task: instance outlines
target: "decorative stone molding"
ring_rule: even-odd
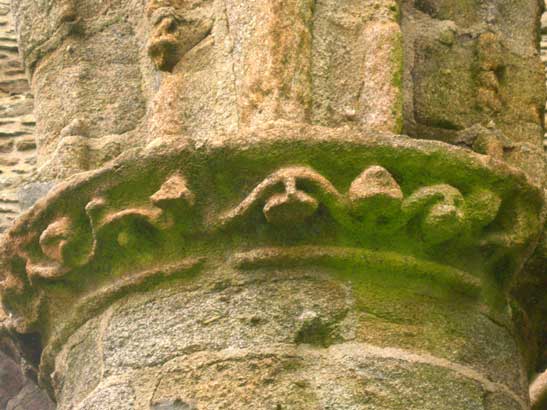
[[[255,206],[263,204],[263,212],[267,221],[273,224],[280,224],[285,225],[293,223],[302,223],[316,212],[319,206],[319,198],[323,199],[324,205],[330,204],[334,207],[343,206],[344,198],[329,181],[312,169],[307,167],[291,167],[280,169],[268,177],[262,182],[235,208],[225,213],[220,219],[222,225],[227,225],[235,220],[243,219],[252,211]],[[316,191],[317,199],[299,187],[304,184],[309,186],[309,191]],[[277,188],[281,188],[282,193],[275,193]]]
[[[193,148],[177,142],[152,144],[147,149],[130,152],[104,169],[77,176],[58,187],[26,214],[10,232],[2,253],[7,270],[2,282],[3,302],[13,313],[12,324],[20,333],[39,330],[56,339],[74,327],[67,323],[84,323],[97,292],[111,292],[102,299],[110,302],[119,292],[109,290],[117,280],[127,284],[145,282],[155,276],[138,272],[196,258],[208,263],[224,258],[222,250],[227,243],[235,249],[234,266],[249,267],[284,265],[358,263],[399,272],[418,272],[493,306],[492,285],[502,297],[513,275],[537,243],[544,210],[543,193],[524,174],[493,158],[437,142],[413,140],[405,137],[360,134],[346,129],[284,126],[268,130],[251,131],[245,135],[222,137],[209,147]],[[70,319],[38,321],[45,314],[52,318],[66,316],[66,303],[77,305]],[[498,276],[501,265],[505,276]],[[484,285],[491,290],[482,294]]]
[[[181,7],[183,3],[149,0],[146,6],[146,14],[152,27],[152,31],[147,48],[149,56],[158,70],[170,72],[185,54],[211,34],[214,19],[212,7],[213,1],[200,2],[192,7]]]
[[[320,203],[328,209],[336,221],[350,229],[355,228],[360,229],[362,237],[375,232],[393,231],[408,224],[413,220],[419,220],[419,238],[425,242],[434,245],[448,241],[465,230],[480,229],[493,221],[497,215],[501,202],[497,195],[487,190],[470,194],[467,203],[462,194],[455,188],[449,185],[434,185],[420,188],[405,199],[399,186],[387,170],[379,166],[371,166],[352,182],[348,195],[341,195],[332,184],[312,169],[303,167],[284,168],[274,173],[257,186],[253,191],[241,204],[221,217],[222,225],[228,224],[236,219],[242,219],[257,204],[264,202],[263,213],[269,223],[278,224],[302,223],[317,211]],[[299,185],[308,185],[310,191],[315,191],[317,198],[296,187]],[[284,193],[267,194],[279,184],[283,186]]]

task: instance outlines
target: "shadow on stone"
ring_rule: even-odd
[[[184,401],[180,399],[174,400],[169,400],[156,403],[151,406],[151,410],[198,410],[195,406]]]

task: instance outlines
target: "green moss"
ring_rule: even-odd
[[[96,257],[89,265],[77,267],[50,287],[52,295],[57,294],[64,305],[71,302],[62,295],[81,295],[132,272],[179,261],[188,256],[203,256],[214,260],[236,252],[265,247],[287,248],[305,245],[314,246],[363,249],[352,256],[319,262],[336,268],[341,278],[358,282],[362,301],[366,301],[368,296],[410,302],[412,293],[425,294],[440,300],[478,300],[477,287],[461,281],[458,272],[481,272],[474,276],[482,288],[497,289],[509,280],[515,265],[515,254],[503,259],[475,245],[480,236],[478,232],[433,247],[424,245],[420,231],[411,224],[384,235],[362,219],[353,219],[341,209],[322,203],[317,214],[304,223],[273,226],[265,222],[261,203],[238,225],[225,230],[214,230],[209,223],[222,213],[237,205],[267,176],[285,166],[304,165],[313,168],[333,184],[341,194],[346,194],[352,181],[369,165],[381,165],[391,173],[399,184],[406,198],[421,187],[445,183],[458,189],[475,210],[470,214],[477,227],[493,215],[485,214],[481,203],[492,203],[487,196],[473,196],[483,188],[490,189],[502,198],[504,205],[493,225],[496,230],[513,228],[519,216],[523,242],[537,225],[537,219],[525,217],[539,213],[541,198],[530,190],[524,206],[516,207],[523,182],[512,174],[486,168],[466,153],[427,143],[419,146],[403,143],[394,148],[387,139],[374,143],[360,145],[353,140],[349,143],[326,138],[322,141],[310,135],[309,141],[295,139],[246,146],[245,150],[226,148],[197,155],[192,153],[166,158],[117,168],[92,179],[83,186],[63,194],[62,199],[51,201],[48,213],[32,228],[40,232],[59,215],[71,215],[77,226],[76,231],[84,240],[72,249],[70,262],[80,262],[79,255],[89,251],[91,235],[85,210],[86,201],[106,191],[108,212],[150,205],[148,197],[158,189],[172,170],[183,171],[198,202],[190,213],[177,216],[173,227],[157,228],[138,221],[115,227],[101,239]],[[487,303],[504,308],[500,291],[486,296]],[[38,242],[34,241],[27,250],[34,260],[43,259]],[[495,276],[496,271],[507,272],[507,277]],[[374,315],[391,315],[378,309]],[[310,190],[309,186],[302,184],[298,188]],[[368,288],[377,288],[367,296]],[[27,305],[14,310],[28,310]],[[25,271],[23,265],[15,270]]]
[[[383,267],[372,267],[361,264],[348,265],[345,270],[337,270],[336,277],[345,282],[350,283],[357,309],[378,326],[383,323],[381,327],[402,326],[411,326],[430,327],[436,330],[429,333],[428,338],[433,338],[435,343],[446,343],[453,336],[454,326],[447,318],[453,316],[461,316],[476,304],[475,298],[459,292],[456,287],[438,282],[435,278],[424,275],[417,269],[413,272],[407,272],[386,262]],[[431,300],[435,300],[435,304],[431,304]]]
[[[393,14],[393,17],[396,22],[400,22],[401,20],[401,9],[400,5],[398,1],[396,1],[389,7]]]
[[[332,324],[324,322],[320,318],[316,317],[312,319],[304,322],[295,337],[295,343],[300,344],[309,344],[314,346],[327,347],[331,345],[334,341],[333,334],[333,328]]]

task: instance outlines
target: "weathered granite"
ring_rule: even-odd
[[[62,409],[316,409],[529,409],[528,376],[541,366],[543,307],[521,296],[530,288],[541,295],[545,273],[529,266],[545,260],[540,246],[545,224],[544,160],[541,151],[545,89],[536,38],[541,10],[538,2],[357,1],[259,0],[249,2],[201,0],[119,0],[109,3],[66,0],[48,3],[18,0],[14,1],[22,54],[36,99],[39,181],[64,180],[21,217],[6,235],[2,249],[2,296],[12,333],[41,335],[40,380]]]
[[[261,130],[225,136],[207,147],[192,148],[184,140],[158,141],[143,149],[130,151],[109,166],[61,184],[44,200],[39,201],[10,233],[3,252],[11,272],[4,283],[4,302],[16,315],[12,318],[15,329],[42,333],[45,347],[41,365],[42,381],[51,385],[62,408],[100,398],[113,386],[123,386],[124,395],[133,390],[137,408],[145,408],[164,364],[195,354],[215,354],[240,349],[255,358],[254,347],[282,349],[277,353],[264,353],[268,357],[297,357],[305,374],[316,374],[305,366],[318,360],[299,351],[301,345],[312,345],[314,349],[347,348],[410,363],[404,371],[420,373],[414,362],[435,367],[450,384],[453,371],[470,379],[459,394],[479,383],[477,395],[500,394],[519,408],[527,408],[527,386],[523,350],[514,337],[506,291],[519,267],[538,241],[544,204],[543,193],[526,175],[490,157],[440,143],[339,129],[281,124]],[[334,392],[327,379],[319,378],[308,393],[327,406]],[[343,363],[329,362],[330,352],[325,350],[325,374],[347,373]],[[218,399],[193,397],[201,407],[215,408]],[[446,394],[446,404],[457,399],[454,391],[431,390],[431,395]],[[388,397],[374,404],[383,408],[398,408]],[[349,395],[341,408],[361,400]],[[412,400],[411,392],[419,387],[410,384],[408,400]],[[86,363],[86,371],[71,371]],[[162,395],[157,401],[178,399]],[[305,159],[307,166],[292,166]],[[287,395],[281,389],[277,401]],[[152,385],[138,386],[148,380]]]
[[[18,186],[34,171],[36,146],[33,135],[35,121],[32,114],[33,108],[33,101],[25,73],[19,57],[15,29],[10,11],[9,1],[3,0],[0,4],[0,191],[0,231],[4,231],[20,213],[20,206],[17,195]]]
[[[404,2],[402,24],[405,42],[405,132],[420,138],[440,138],[447,141],[453,141],[456,132],[479,123],[485,125],[491,121],[514,143],[526,142],[542,147],[543,131],[543,116],[545,97],[543,84],[545,76],[543,66],[540,61],[537,44],[542,6],[539,0],[466,1],[419,0]]]

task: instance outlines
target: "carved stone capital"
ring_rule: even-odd
[[[155,283],[200,271],[200,266],[222,264],[245,270],[287,266],[360,266],[414,280],[427,279],[497,310],[503,302],[512,280],[535,247],[541,231],[545,205],[543,191],[523,173],[498,160],[447,144],[390,135],[369,135],[345,129],[331,129],[308,126],[283,126],[221,137],[212,145],[193,147],[175,142],[164,142],[130,152],[103,169],[79,175],[62,184],[26,214],[8,234],[3,246],[4,275],[2,284],[3,302],[13,315],[12,324],[19,332],[37,331],[44,335],[50,353],[59,347],[72,331],[114,300],[131,291]]]

